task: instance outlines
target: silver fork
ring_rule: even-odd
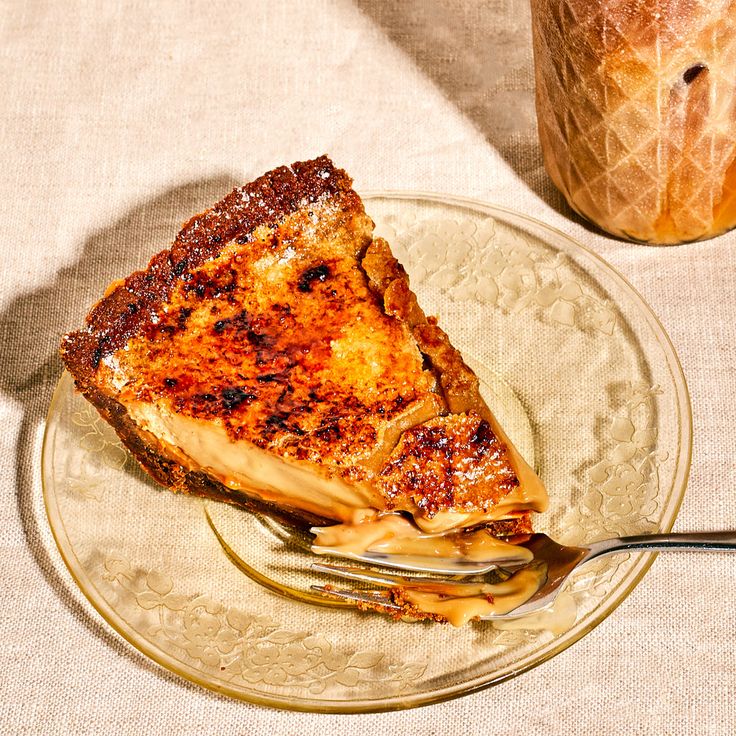
[[[512,557],[506,558],[495,557],[491,560],[471,560],[460,557],[435,557],[382,552],[367,550],[360,553],[328,548],[323,548],[317,553],[364,563],[368,565],[391,568],[398,570],[443,575],[481,575],[501,568],[508,569],[521,564]],[[306,551],[315,552],[314,544],[316,536],[317,527],[310,530],[262,515],[257,515],[260,522],[280,539]]]
[[[544,534],[535,534],[523,545],[534,554],[534,561],[528,564],[546,568],[541,585],[527,601],[509,611],[482,616],[479,620],[495,620],[517,618],[545,609],[552,605],[561,589],[573,571],[595,558],[628,550],[660,551],[675,550],[707,550],[736,551],[736,531],[643,535],[621,537],[603,540],[579,547],[563,546]],[[362,583],[372,583],[387,588],[397,588],[431,591],[440,588],[447,597],[467,595],[468,585],[479,586],[477,575],[473,581],[389,574],[373,570],[313,562],[311,570]],[[312,585],[312,588],[324,594],[391,611],[400,612],[401,608],[384,592],[367,590],[337,589],[331,586]],[[511,572],[518,572],[520,568],[516,566]]]

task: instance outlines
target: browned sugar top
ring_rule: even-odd
[[[518,479],[508,461],[505,445],[499,442],[489,423],[475,413],[441,416],[406,431],[377,479],[384,493],[396,507],[403,508],[410,500],[428,517],[444,509],[475,511],[487,509],[519,485]]]
[[[125,394],[130,399],[168,403],[178,414],[221,422],[233,440],[245,439],[281,455],[326,464],[348,464],[371,452],[387,424],[432,394],[433,376],[422,368],[422,358],[406,326],[384,312],[357,259],[371,225],[361,211],[347,216],[319,210],[332,206],[328,203],[285,219],[278,227],[263,228],[242,244],[236,241],[223,246],[219,256],[184,272],[165,302],[155,310],[109,364],[126,376]],[[313,222],[332,221],[329,235]]]

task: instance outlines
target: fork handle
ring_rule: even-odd
[[[639,535],[603,540],[589,544],[590,552],[586,555],[588,559],[621,551],[638,549],[654,551],[679,550],[727,550],[736,551],[736,531],[724,531],[720,532],[684,533]]]

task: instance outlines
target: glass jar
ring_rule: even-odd
[[[658,244],[680,243],[714,236],[736,226],[736,0],[531,0],[532,10],[538,126],[546,169],[573,209],[609,233],[624,238]]]

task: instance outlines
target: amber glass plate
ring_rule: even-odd
[[[461,629],[434,623],[396,622],[378,614],[325,605],[309,592],[308,555],[299,539],[269,521],[225,505],[172,494],[147,479],[92,408],[74,393],[70,377],[62,376],[48,415],[43,458],[44,493],[51,527],[63,557],[79,587],[107,622],[135,647],[169,670],[211,689],[252,702],[305,711],[359,712],[406,708],[451,698],[492,685],[537,665],[577,641],[614,610],[647,570],[653,558],[640,554],[622,554],[591,563],[575,577],[552,612],[507,624],[473,623]],[[605,262],[566,236],[524,216],[475,201],[412,193],[382,193],[366,197],[366,207],[406,268],[423,307],[434,314],[480,376],[487,399],[512,438],[550,488],[551,510],[536,521],[538,528],[567,543],[671,528],[682,498],[689,468],[691,433],[688,393],[674,350],[657,319],[634,289]]]

